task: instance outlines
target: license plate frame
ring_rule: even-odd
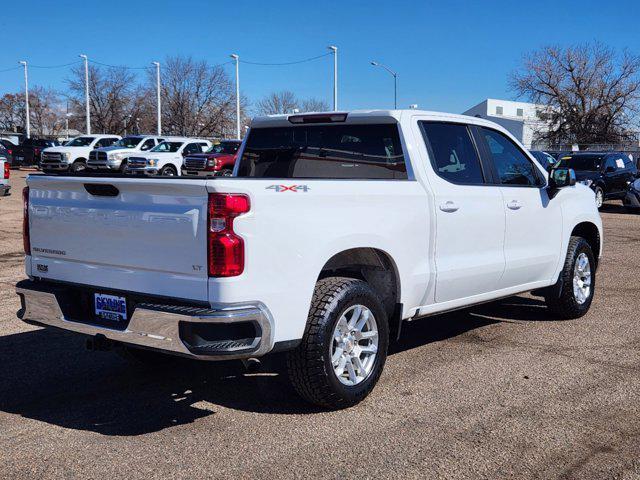
[[[128,318],[127,313],[127,308],[126,297],[119,296],[95,292],[94,295],[94,314],[97,319],[106,320],[119,323],[122,322],[126,322]]]

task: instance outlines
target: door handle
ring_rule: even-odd
[[[522,206],[522,205],[519,201],[515,200],[513,200],[507,203],[507,205],[508,209],[517,210],[521,208]]]
[[[451,201],[447,201],[439,205],[440,210],[444,212],[451,213],[457,211],[459,208],[455,202]]]

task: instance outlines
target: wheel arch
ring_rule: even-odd
[[[320,280],[327,277],[338,276],[360,279],[368,283],[382,300],[389,319],[389,325],[393,333],[399,333],[400,320],[402,316],[401,291],[401,285],[399,273],[396,263],[388,252],[372,247],[358,247],[344,250],[335,254],[324,264],[316,280]]]
[[[575,225],[572,230],[571,236],[578,236],[584,238],[591,247],[597,267],[601,246],[601,239],[600,232],[596,224],[588,221],[584,221]]]

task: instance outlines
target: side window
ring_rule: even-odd
[[[183,152],[184,154],[201,153],[201,149],[199,144],[195,143],[189,143],[185,148]]]
[[[501,133],[487,128],[481,128],[482,136],[485,141],[497,174],[499,182],[504,185],[537,186],[541,186],[543,182],[535,166],[525,154],[507,137]]]
[[[155,145],[155,141],[152,139],[147,139],[143,144],[141,147],[141,150],[144,151],[148,150],[154,147]]]
[[[616,161],[614,157],[608,157],[605,161],[603,169],[604,168],[604,173],[610,172],[614,172],[618,169],[617,166]]]
[[[103,138],[98,141],[96,145],[96,148],[101,147],[105,147],[110,146],[118,140],[115,138]]]
[[[467,125],[431,122],[420,122],[426,142],[430,148],[430,155],[433,167],[438,175],[448,181],[459,184],[484,184],[484,178],[479,158],[468,129]]]

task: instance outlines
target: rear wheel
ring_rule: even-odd
[[[220,176],[222,176],[229,177],[233,175],[233,171],[229,169],[224,169],[220,171]]]
[[[305,400],[326,408],[336,409],[348,407],[357,404],[371,392],[380,377],[386,360],[388,344],[388,325],[387,316],[379,297],[366,282],[349,278],[331,277],[319,281],[316,286],[306,327],[301,344],[288,354],[287,364],[290,378],[295,389]]]
[[[573,319],[581,317],[587,313],[593,300],[595,285],[595,258],[590,246],[584,238],[572,236],[570,240],[566,260],[556,288],[551,288],[545,296],[545,302],[552,313],[562,319]]]
[[[160,175],[163,176],[176,176],[177,172],[174,166],[170,165],[165,165],[160,171]]]

